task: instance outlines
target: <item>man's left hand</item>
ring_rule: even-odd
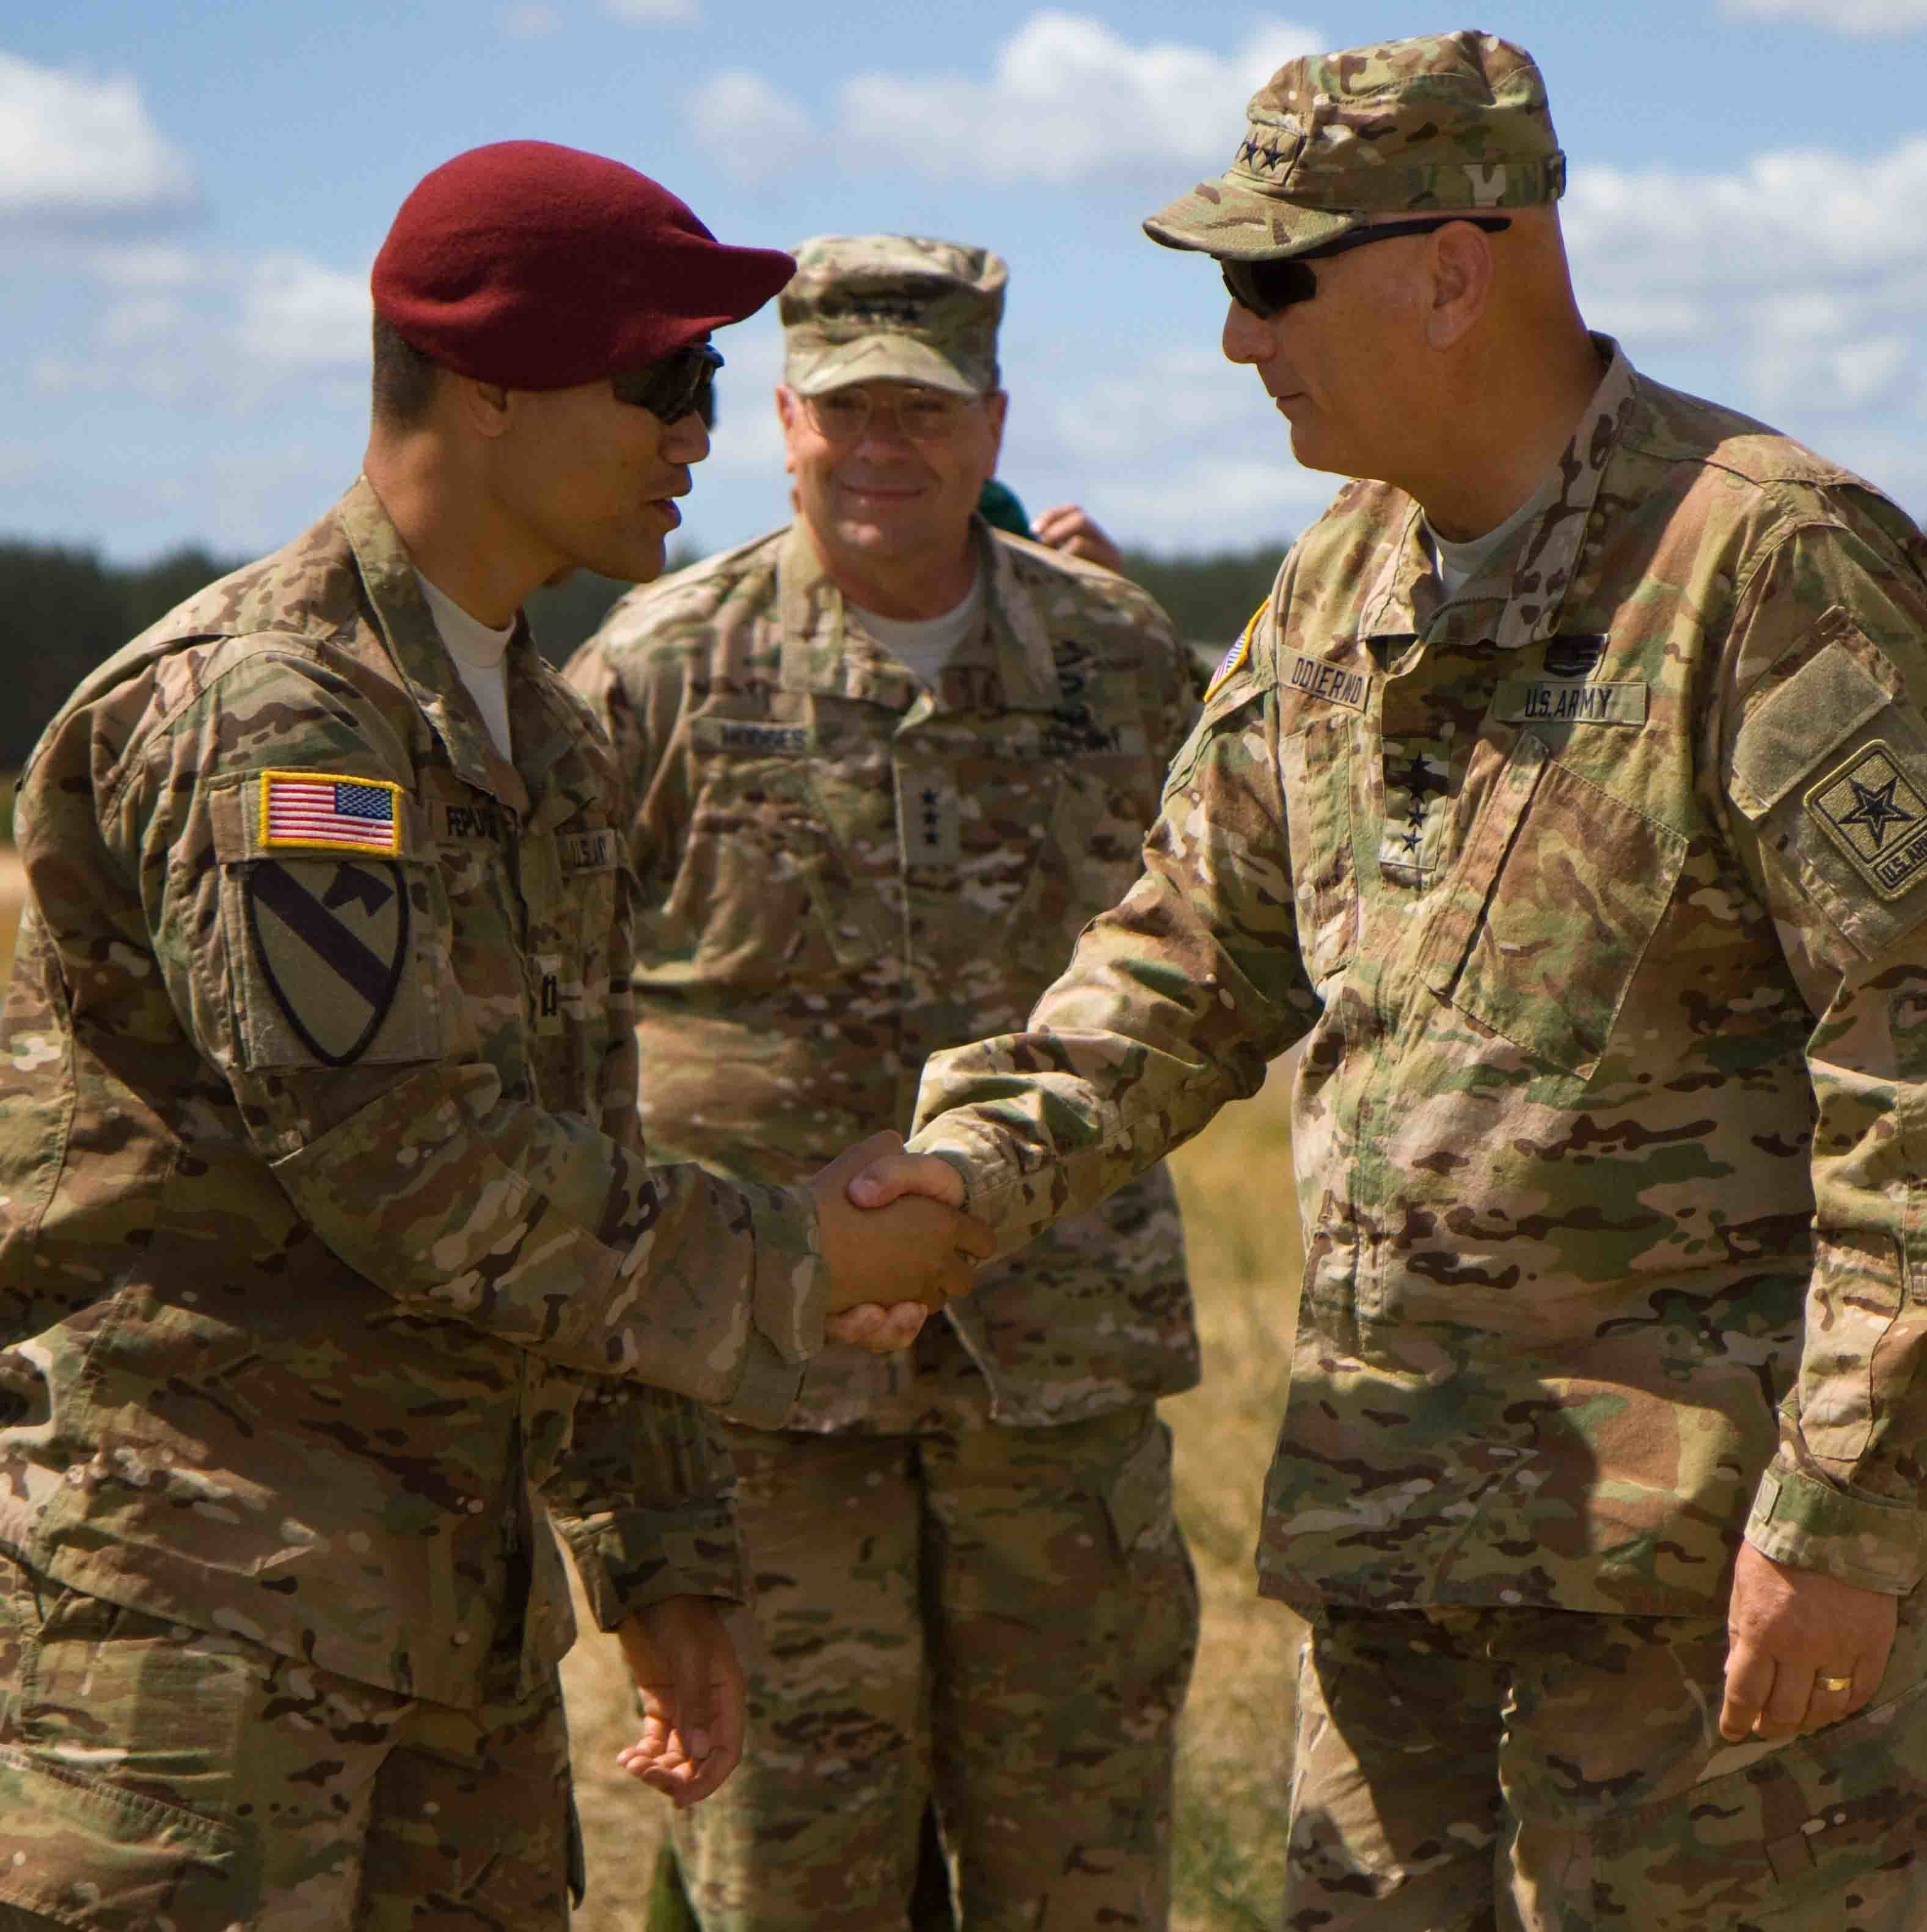
[[[1883,1676],[1897,1626],[1898,1599],[1844,1583],[1824,1574],[1781,1564],[1742,1544],[1728,1612],[1729,1650],[1719,1731],[1727,1743],[1741,1743],[1751,1736],[1777,1741],[1816,1730],[1865,1706]]]
[[[745,1685],[734,1643],[715,1600],[686,1594],[669,1598],[629,1618],[616,1631],[635,1684],[644,1720],[641,1736],[617,1754],[620,1768],[670,1798],[679,1810],[697,1802],[719,1788],[740,1758],[744,1730]]]
[[[1123,574],[1123,559],[1117,545],[1081,506],[1073,503],[1053,506],[1033,519],[1031,534],[1038,542],[1119,574]]]

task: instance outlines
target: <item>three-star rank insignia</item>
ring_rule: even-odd
[[[396,1000],[409,950],[409,907],[403,868],[396,863],[311,857],[262,860],[246,868],[244,890],[248,926],[262,976],[299,1041],[324,1065],[351,1065],[368,1050]]]
[[[1912,889],[1927,872],[1927,796],[1906,776],[1887,744],[1877,740],[1858,747],[1850,758],[1807,791],[1805,802],[1832,839],[1884,898],[1895,898]]]

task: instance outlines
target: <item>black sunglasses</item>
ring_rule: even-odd
[[[1257,316],[1267,320],[1286,308],[1312,299],[1317,291],[1316,276],[1309,263],[1382,240],[1431,232],[1463,220],[1487,232],[1499,232],[1510,226],[1508,218],[1442,215],[1356,229],[1290,257],[1254,260],[1219,260],[1225,286],[1235,300]]]
[[[623,404],[647,409],[665,424],[672,424],[693,412],[700,415],[706,427],[714,427],[714,374],[724,364],[724,357],[707,343],[689,344],[641,368],[616,374],[610,380],[615,398]]]

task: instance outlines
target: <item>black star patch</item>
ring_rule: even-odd
[[[1843,828],[1858,825],[1865,826],[1877,854],[1883,846],[1887,828],[1891,825],[1904,825],[1917,822],[1917,818],[1896,806],[1893,797],[1900,779],[1896,773],[1877,788],[1870,787],[1850,775],[1846,781],[1856,801],[1856,808],[1839,821]]]
[[[1927,799],[1885,742],[1876,740],[1859,747],[1849,759],[1806,793],[1805,806],[1883,898],[1893,898],[1911,890],[1927,872]]]

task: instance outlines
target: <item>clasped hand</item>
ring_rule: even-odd
[[[821,1250],[828,1276],[827,1336],[833,1341],[883,1353],[905,1346],[916,1337],[926,1314],[968,1288],[976,1264],[992,1252],[994,1239],[988,1227],[962,1211],[965,1192],[962,1175],[941,1159],[905,1152],[900,1136],[888,1132],[871,1136],[821,1170],[807,1184],[818,1208]]]

